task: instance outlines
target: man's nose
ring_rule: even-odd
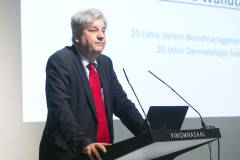
[[[104,39],[105,36],[104,32],[100,31],[99,31],[97,36],[99,40],[100,39]]]

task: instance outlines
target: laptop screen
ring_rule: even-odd
[[[149,122],[151,127],[152,131],[173,130],[180,130],[183,122],[185,118],[188,108],[188,106],[151,106],[149,109],[147,116]]]

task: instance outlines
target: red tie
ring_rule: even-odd
[[[93,64],[89,64],[88,67],[90,71],[89,72],[89,81],[92,92],[93,97],[94,101],[95,107],[98,123],[97,137],[96,140],[98,142],[105,143],[109,143],[110,141],[108,127],[105,111],[102,95],[100,86],[99,79],[98,75]]]

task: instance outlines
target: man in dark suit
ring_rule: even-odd
[[[98,160],[102,159],[99,155],[98,151],[106,152],[106,146],[111,145],[114,139],[113,134],[113,114],[120,118],[123,123],[135,136],[146,133],[147,129],[144,124],[144,120],[132,102],[127,97],[121,86],[113,69],[112,62],[109,57],[101,54],[105,46],[106,42],[105,29],[106,31],[106,22],[101,12],[95,9],[91,9],[78,12],[72,18],[71,24],[72,28],[72,35],[73,45],[62,49],[53,54],[49,59],[46,68],[46,93],[48,112],[46,124],[41,141],[40,146],[39,160],[68,160],[77,159],[81,160],[81,155],[87,154],[90,159],[93,160],[95,156]],[[97,74],[100,97],[96,101],[95,94],[96,89],[92,89],[92,75]],[[99,119],[100,115],[98,107],[99,103],[103,105],[101,112],[104,116]]]

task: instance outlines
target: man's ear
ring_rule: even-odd
[[[73,30],[72,33],[74,41],[77,43],[80,41],[80,35],[78,31],[77,30]]]

